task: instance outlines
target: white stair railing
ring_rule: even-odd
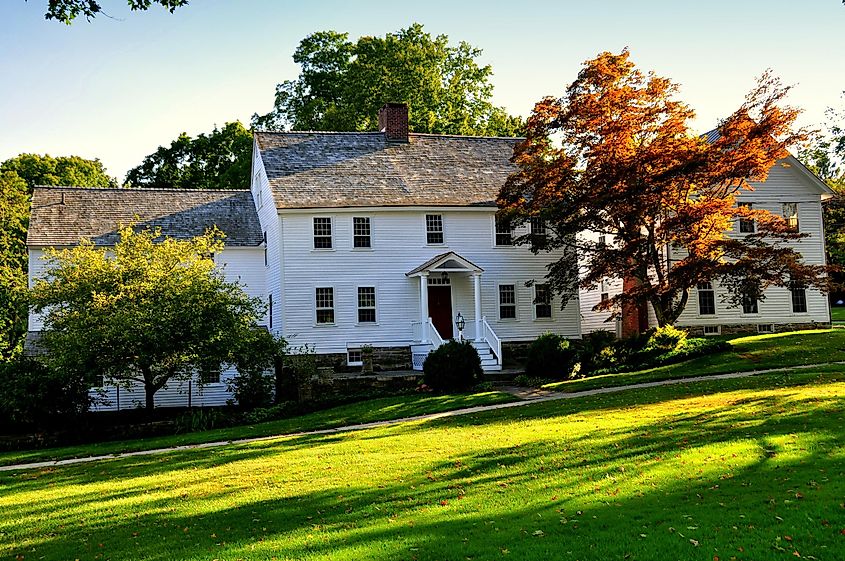
[[[445,343],[444,339],[441,336],[434,325],[431,318],[429,316],[428,321],[428,339],[432,345],[432,350],[434,350]]]
[[[492,329],[487,320],[486,316],[482,316],[482,338],[490,347],[496,356],[497,361],[500,366],[502,363],[502,344],[501,340]]]

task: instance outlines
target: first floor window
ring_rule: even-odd
[[[758,303],[757,299],[753,296],[749,294],[744,294],[742,300],[742,309],[744,314],[758,314]]]
[[[799,232],[798,203],[794,202],[782,203],[782,216],[786,221],[789,229],[794,232]]]
[[[716,315],[715,299],[715,295],[712,283],[707,282],[697,284],[699,312],[700,315]]]
[[[739,233],[755,233],[755,223],[753,219],[741,217],[739,220]],[[742,208],[746,208],[750,210],[752,207],[752,203],[739,203],[738,206]]]
[[[499,313],[500,319],[516,319],[516,296],[515,285],[511,284],[499,285]]]
[[[548,284],[535,284],[535,318],[552,318],[551,295],[550,289]]]
[[[220,381],[221,373],[219,365],[215,366],[207,365],[200,369],[200,382],[203,384],[219,383]]]
[[[376,323],[376,304],[375,287],[358,287],[358,323]]]
[[[330,217],[315,217],[313,220],[314,249],[332,249],[332,225]]]
[[[510,224],[506,221],[496,217],[495,224],[496,228],[495,235],[495,246],[510,246],[513,244],[512,235],[512,230]]]
[[[444,239],[442,215],[427,214],[426,217],[426,234],[427,244],[440,244],[444,243]]]
[[[792,308],[793,313],[806,313],[807,311],[806,286],[802,281],[792,281],[790,285]]]
[[[353,217],[353,248],[371,248],[371,225],[369,217]]]
[[[334,309],[333,288],[329,287],[316,288],[316,320],[318,324],[331,324],[335,322],[334,313]]]

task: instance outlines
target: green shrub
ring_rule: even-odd
[[[529,348],[526,366],[526,374],[530,377],[552,378],[557,380],[569,378],[577,358],[577,353],[567,340],[556,334],[548,332],[543,334],[534,341]]]
[[[210,430],[219,426],[225,421],[225,415],[218,410],[214,409],[197,408],[187,411],[176,419],[174,425],[174,432],[178,434]]]
[[[687,340],[687,332],[676,328],[672,324],[655,329],[649,337],[643,350],[650,352],[656,351],[661,353],[675,351],[682,348],[685,344]]]
[[[89,392],[90,385],[81,374],[63,372],[49,367],[39,360],[27,357],[19,357],[7,362],[0,363],[0,423],[10,425],[48,427],[68,424],[87,411],[91,403]]]
[[[616,340],[615,334],[604,330],[599,330],[583,336],[578,353],[578,361],[581,365],[580,372],[582,375],[590,373],[599,368],[604,356],[608,356],[608,359],[612,360],[613,346]]]
[[[468,342],[449,341],[430,353],[423,364],[424,383],[437,391],[466,391],[481,381],[482,374],[481,361],[476,349]]]
[[[251,409],[268,406],[272,403],[275,380],[273,375],[260,369],[239,369],[238,374],[228,382],[228,388],[233,393],[234,399],[229,401],[230,406],[236,404],[245,409]]]

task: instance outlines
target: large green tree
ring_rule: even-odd
[[[99,14],[105,13],[99,1],[95,0],[48,0],[48,7],[44,18],[56,20],[69,24],[80,15],[90,21]],[[172,13],[177,8],[188,4],[188,0],[127,0],[127,4],[132,11],[148,10],[153,4],[158,4]]]
[[[253,127],[265,130],[320,130],[363,131],[376,130],[378,109],[386,102],[406,102],[410,108],[410,129],[416,132],[449,134],[513,136],[521,129],[521,120],[491,103],[493,87],[489,80],[493,72],[491,66],[478,64],[481,50],[463,42],[453,46],[446,35],[431,36],[419,24],[379,37],[363,37],[352,43],[345,32],[324,31],[311,34],[301,41],[293,56],[302,69],[297,79],[283,82],[277,86],[274,109],[269,114],[253,116]]]
[[[54,157],[47,154],[42,155],[29,153],[24,153],[0,163],[0,171],[13,171],[26,182],[30,191],[36,186],[114,187],[118,186],[116,179],[108,175],[102,163],[99,159],[90,160],[76,156],[64,156]]]
[[[6,360],[19,351],[26,331],[27,319],[26,291],[27,283],[27,255],[25,241],[29,215],[29,198],[26,182],[13,171],[1,171],[0,176],[0,361]]]
[[[195,189],[245,189],[249,187],[253,140],[251,132],[238,121],[226,123],[222,128],[215,127],[210,134],[203,133],[193,138],[184,132],[167,147],[162,146],[143,160],[141,164],[127,172],[126,184],[135,187]]]
[[[244,343],[255,339],[253,329],[265,310],[260,300],[248,297],[239,285],[225,281],[210,255],[223,251],[222,234],[216,229],[191,240],[161,239],[161,231],[147,229],[137,232],[130,226],[120,228],[120,241],[112,248],[97,247],[87,240],[75,247],[47,252],[48,266],[44,277],[36,282],[30,296],[34,310],[45,313],[44,345],[48,352],[48,359],[58,371],[84,373],[90,376],[100,376],[119,385],[142,384],[145,389],[147,410],[154,408],[154,394],[169,381],[193,376],[197,368],[218,367],[222,363],[237,363],[243,353]]]

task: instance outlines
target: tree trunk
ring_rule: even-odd
[[[156,389],[150,382],[145,382],[145,390],[146,400],[145,409],[149,415],[152,415],[154,408],[154,394],[156,393]]]

